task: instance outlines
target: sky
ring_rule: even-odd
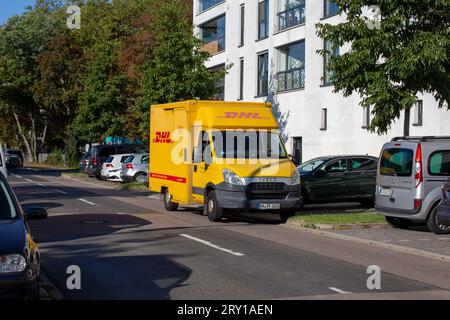
[[[23,12],[28,5],[34,5],[35,1],[36,0],[0,0],[0,25],[5,23],[8,19],[11,16],[15,14],[19,14]]]

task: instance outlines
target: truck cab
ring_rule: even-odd
[[[272,114],[271,105],[266,103],[255,103],[204,101],[188,101],[183,103],[153,106],[151,113],[150,172],[150,190],[163,193],[166,210],[173,211],[180,205],[202,204],[204,208],[204,213],[212,221],[220,221],[227,212],[240,212],[267,211],[279,214],[284,221],[296,211],[301,202],[300,175],[288,155],[281,137],[276,120]]]

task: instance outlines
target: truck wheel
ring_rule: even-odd
[[[404,229],[410,226],[411,225],[411,221],[407,219],[391,217],[387,216],[385,218],[387,222],[391,227],[400,229]]]
[[[437,206],[435,206],[432,210],[430,214],[427,222],[427,226],[430,231],[434,233],[439,235],[442,234],[450,234],[450,226],[446,226],[442,225],[437,222]]]
[[[166,189],[164,195],[164,201],[165,209],[168,211],[176,211],[178,208],[179,204],[177,203],[172,202],[171,199],[172,198],[170,194],[168,189]]]
[[[220,208],[218,205],[217,199],[214,191],[210,191],[207,196],[207,199],[205,205],[206,206],[205,210],[208,216],[208,219],[213,222],[217,222],[221,221],[223,214],[223,208]]]

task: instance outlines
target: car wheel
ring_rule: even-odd
[[[178,203],[175,203],[171,201],[172,196],[170,194],[168,189],[166,189],[164,193],[164,201],[165,209],[168,211],[175,211],[178,209],[179,205]]]
[[[215,194],[215,191],[210,191],[207,195],[205,205],[205,210],[208,216],[208,219],[213,222],[220,222],[223,216],[223,208],[220,208]]]
[[[386,216],[385,218],[387,222],[391,227],[401,229],[405,229],[411,225],[411,221],[407,219],[401,218],[392,217]]]
[[[143,173],[139,173],[134,176],[134,182],[141,183],[141,184],[145,184],[147,180],[147,175]]]
[[[445,226],[437,222],[437,206],[435,206],[432,210],[428,218],[427,225],[428,229],[432,232],[439,235],[446,234],[450,234],[450,226]]]

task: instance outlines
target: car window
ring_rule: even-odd
[[[306,174],[311,172],[313,171],[320,166],[325,162],[325,159],[314,159],[305,163],[299,167],[300,173]]]
[[[132,155],[131,155],[123,162],[126,163],[132,163],[135,157]]]
[[[375,170],[376,168],[376,163],[373,159],[367,158],[353,158],[351,159],[350,160],[349,171],[360,171]]]
[[[17,217],[17,213],[14,204],[13,200],[6,186],[2,180],[0,180],[0,220],[9,220],[14,219]]]
[[[327,163],[327,164],[323,166],[318,170],[328,173],[342,173],[347,171],[347,159],[339,159]]]
[[[450,150],[440,150],[442,151],[437,151],[431,154],[428,163],[428,168],[430,175],[441,176],[449,176],[450,174]]]
[[[99,157],[106,157],[115,154],[116,152],[114,147],[104,147],[106,148],[101,148],[98,154]]]
[[[115,157],[109,156],[105,161],[105,163],[109,163],[113,162],[114,158]]]
[[[128,154],[127,156],[122,156],[120,160],[121,163],[123,163],[129,158]]]
[[[149,164],[149,156],[146,156],[142,158],[142,163],[145,164]]]
[[[407,177],[412,176],[413,160],[414,153],[412,149],[398,148],[388,148],[383,151],[380,162],[380,174],[385,175]]]

